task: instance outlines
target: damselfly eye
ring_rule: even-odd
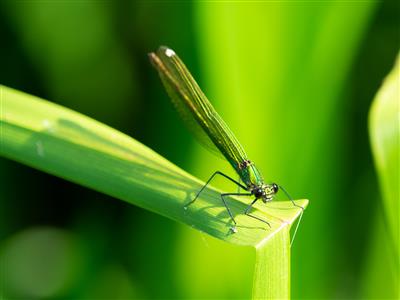
[[[257,199],[262,197],[263,196],[263,192],[264,192],[261,188],[258,188],[254,189],[252,193],[254,194]]]
[[[278,192],[279,188],[277,184],[273,183],[272,185],[274,193],[276,194]]]

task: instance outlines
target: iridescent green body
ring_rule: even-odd
[[[244,150],[232,132],[208,100],[184,64],[173,50],[162,46],[154,53],[150,53],[149,57],[153,65],[157,70],[164,85],[175,107],[191,130],[200,140],[212,149],[214,145],[229,162],[238,174],[245,185],[246,190],[248,191],[258,199],[262,199],[264,202],[271,201],[278,188],[277,184],[265,184],[262,176],[260,172],[256,167],[248,158]]]

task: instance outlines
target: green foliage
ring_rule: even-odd
[[[275,202],[267,207],[258,207],[255,213],[270,222],[270,228],[258,221],[241,214],[236,217],[238,224],[238,233],[231,234],[227,214],[222,204],[216,204],[220,193],[214,188],[206,189],[200,198],[185,211],[183,205],[190,201],[203,183],[188,174],[137,141],[109,127],[73,111],[29,95],[1,86],[1,155],[115,197],[191,226],[222,240],[238,245],[246,245],[264,249],[266,241],[272,237],[280,236],[281,240],[287,240],[288,229],[299,214],[301,210],[293,206],[290,201]],[[274,278],[276,270],[282,270],[278,263],[273,268],[264,260],[271,259],[257,254],[257,270],[262,270],[263,276],[255,278],[256,286],[267,286],[265,282]],[[273,245],[276,261],[284,261],[288,267],[289,259],[288,245],[274,242]],[[235,199],[231,204],[234,213],[243,212],[247,205],[242,199]],[[297,203],[306,207],[308,201],[302,200]],[[289,285],[285,284],[283,293],[287,294]],[[285,279],[289,280],[289,271],[287,267]],[[286,251],[280,251],[283,245]]]
[[[361,39],[371,19],[375,6],[374,2],[350,3],[345,1],[286,3],[267,1],[257,1],[250,4],[246,2],[222,3],[198,2],[196,8],[200,53],[203,63],[205,88],[203,89],[241,142],[248,154],[269,181],[276,181],[296,195],[304,195],[313,201],[294,248],[292,257],[296,281],[292,281],[293,296],[301,298],[334,298],[330,291],[345,289],[337,262],[342,258],[336,248],[348,231],[348,219],[338,223],[338,215],[344,215],[353,201],[351,196],[339,197],[350,182],[349,190],[353,191],[356,184],[350,176],[351,165],[347,163],[349,153],[345,153],[343,132],[348,130],[348,99],[342,94],[351,65]],[[200,163],[206,159],[205,153],[192,171],[203,170],[202,176],[206,177],[210,166]],[[215,159],[212,164],[225,171],[224,164]],[[347,291],[353,294],[354,288]]]
[[[393,299],[399,283],[392,275],[393,256],[398,255],[391,239],[389,214],[393,214],[380,199],[378,182],[371,155],[367,125],[368,112],[376,92],[391,68],[399,47],[398,39],[400,1],[190,1],[0,1],[0,23],[2,68],[0,83],[48,99],[80,112],[132,136],[196,177],[205,181],[216,169],[235,176],[226,161],[214,157],[197,145],[175,112],[145,54],[164,44],[174,48],[190,69],[206,94],[267,180],[280,183],[295,197],[312,198],[312,205],[306,212],[291,253],[291,296],[297,299]],[[28,278],[33,266],[41,261],[42,271],[70,275],[63,284],[65,290],[38,298],[89,299],[104,296],[115,299],[250,299],[256,253],[253,247],[239,247],[123,201],[115,201],[108,196],[0,157],[0,253],[6,246],[14,256],[9,262],[9,270],[17,270],[13,277],[0,276],[1,280],[11,278],[25,282],[28,286],[49,291],[55,282],[46,282],[46,276]],[[38,235],[26,236],[42,224],[63,235],[46,242],[51,246],[43,253],[40,240],[32,241]],[[217,178],[213,185],[224,191],[236,191],[235,187]],[[28,240],[19,252],[10,246],[23,234]],[[156,196],[145,187],[142,197]],[[19,298],[31,299],[39,295],[32,292]],[[219,218],[229,221],[222,208]],[[43,148],[39,142],[32,153]],[[55,259],[40,260],[49,254]],[[196,204],[188,213],[196,213]],[[65,234],[68,242],[60,243]],[[218,198],[213,204],[220,207]],[[236,199],[228,199],[236,206]]]
[[[400,73],[400,55],[396,64],[391,72],[387,77],[375,98],[370,111],[369,129],[371,141],[371,145],[374,156],[376,168],[378,172],[388,230],[391,242],[393,262],[392,263],[395,282],[398,282],[400,262],[399,239],[399,218],[400,208],[399,204],[400,198],[400,177],[399,173],[400,159],[400,129],[399,125],[400,115],[400,91],[399,87]]]

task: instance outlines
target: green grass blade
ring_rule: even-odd
[[[395,275],[398,283],[400,261],[399,260],[400,255],[399,244],[399,219],[400,179],[399,175],[400,157],[400,128],[399,124],[400,116],[400,91],[399,87],[400,73],[400,55],[394,68],[385,80],[381,88],[375,98],[370,111],[369,128],[372,149],[374,156],[376,168],[378,172],[381,189],[383,198],[385,213],[394,251],[394,259]]]
[[[253,299],[290,299],[290,249],[289,228],[285,227],[277,234],[268,238],[268,243],[262,243],[257,247],[256,254],[255,271],[253,287]]]
[[[207,189],[197,201],[185,211],[182,206],[188,202],[199,189],[203,183],[171,163],[147,147],[122,133],[78,113],[30,95],[5,87],[1,85],[1,151],[1,155],[74,182],[88,187],[194,227],[215,237],[234,244],[254,246],[292,223],[301,212],[289,202],[274,202],[267,208],[261,206],[256,208],[255,213],[272,223],[271,228],[266,230],[260,222],[242,214],[247,204],[244,199],[236,199],[231,201],[232,210],[237,214],[238,233],[230,234],[229,218],[219,199],[219,191],[213,188]],[[308,203],[306,199],[297,202],[304,206]]]

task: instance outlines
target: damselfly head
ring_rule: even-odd
[[[273,183],[271,184],[269,184],[265,185],[264,190],[267,196],[273,196],[278,192],[279,188],[277,184]]]
[[[273,199],[275,195],[278,191],[279,190],[279,186],[277,184],[273,183],[272,184],[268,184],[263,186],[263,190],[262,197],[260,197],[264,203],[266,203],[273,200]]]
[[[253,185],[251,189],[251,193],[258,199],[263,199],[261,200],[265,203],[273,200],[274,196],[278,191],[279,188],[277,184],[274,183],[270,184],[265,184],[263,183],[259,185]]]

